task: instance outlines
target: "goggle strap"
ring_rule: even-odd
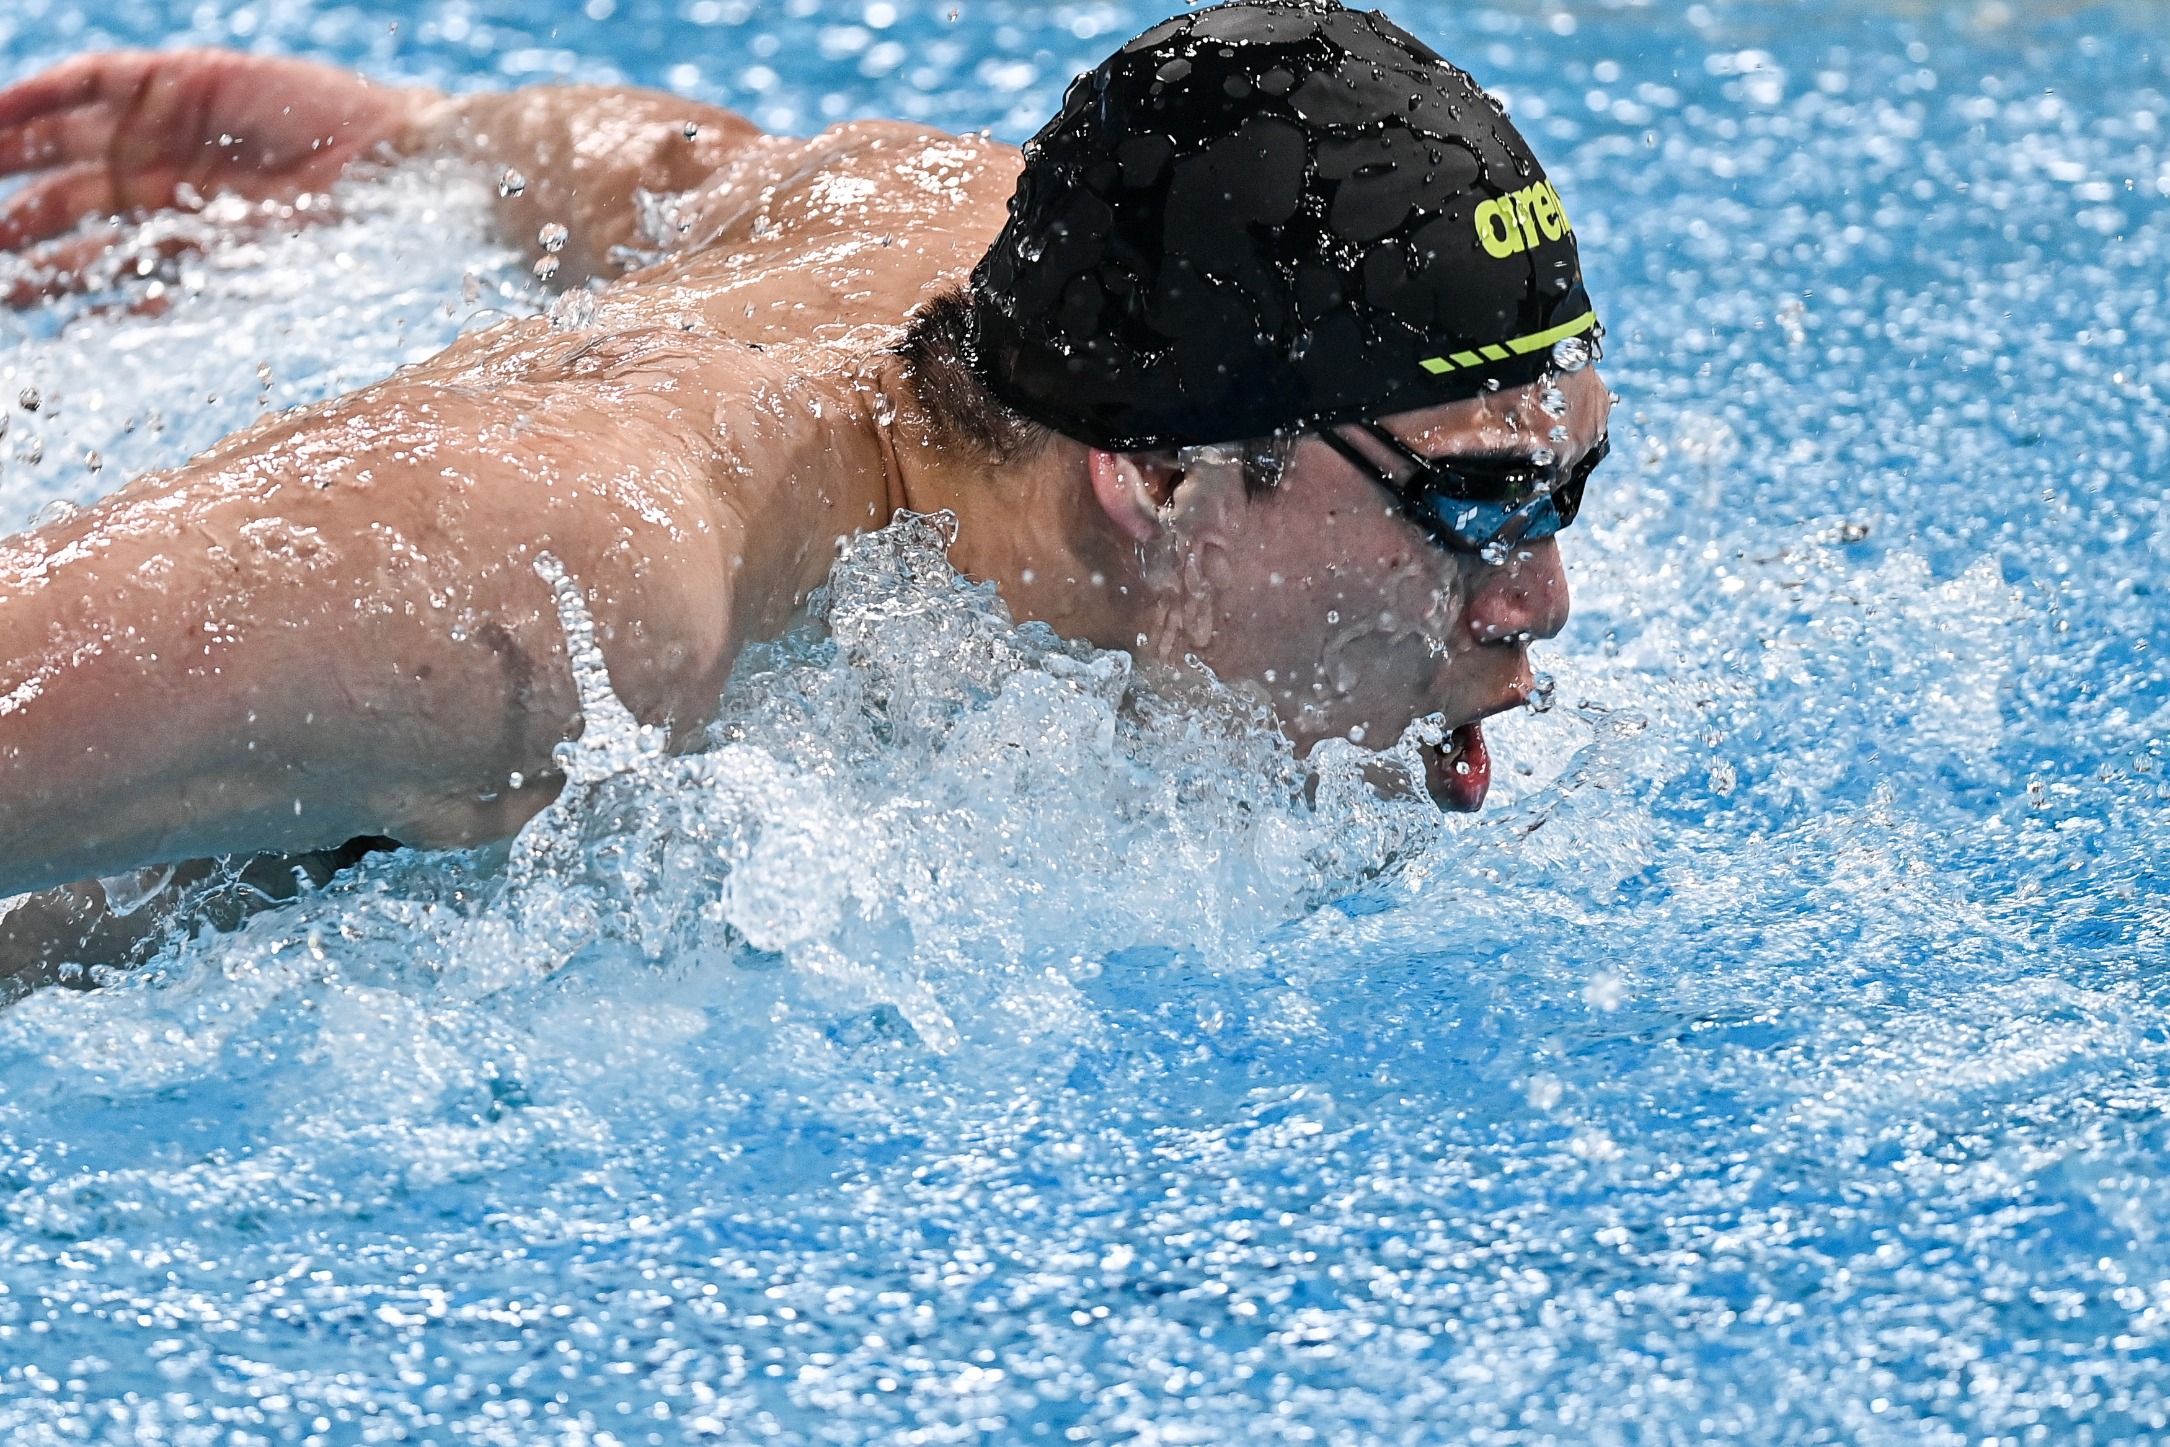
[[[1420,474],[1430,471],[1432,465],[1431,461],[1418,454],[1403,441],[1381,425],[1372,421],[1364,421],[1355,424],[1370,436],[1403,459]]]
[[[1405,502],[1409,501],[1405,484],[1388,476],[1375,461],[1357,447],[1336,428],[1329,427],[1319,430],[1318,436],[1369,479],[1389,489]]]

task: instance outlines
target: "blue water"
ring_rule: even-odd
[[[1030,628],[947,576],[927,525],[862,543],[831,586],[831,624],[746,660],[706,753],[674,760],[647,750],[594,685],[578,785],[508,853],[391,857],[232,936],[184,944],[100,994],[46,992],[0,1015],[0,1440],[42,1442],[2142,1443],[2170,1440],[2170,820],[2169,567],[2170,36],[2157,6],[1400,5],[1394,13],[1506,95],[1567,197],[1610,337],[1617,459],[1571,538],[1577,617],[1541,661],[1559,680],[1551,712],[1502,721],[1494,807],[1448,822],[1365,796],[1338,755],[1314,812],[1288,803],[1294,765],[1269,729],[1210,687],[1176,696]],[[1072,72],[1163,12],[1138,6],[600,0],[541,24],[532,5],[8,3],[0,43],[10,75],[97,43],[234,42],[458,86],[614,78],[675,87],[795,131],[866,113],[1026,135]],[[45,389],[0,445],[0,508],[9,524],[179,457],[255,415],[380,375],[481,315],[546,306],[482,238],[473,179],[409,173],[319,230],[221,245],[170,276],[172,310],[151,319],[77,303],[0,322],[0,390]]]

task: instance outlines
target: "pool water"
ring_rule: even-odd
[[[1329,751],[1313,807],[1277,734],[1208,681],[1168,684],[1009,620],[941,564],[941,524],[910,521],[851,551],[812,629],[745,659],[705,752],[663,756],[585,670],[588,724],[565,799],[507,850],[376,857],[343,882],[93,993],[46,991],[0,1014],[0,1441],[68,1442],[2136,1443],[2170,1441],[2170,686],[2170,512],[2170,36],[2150,5],[1425,4],[1393,11],[1507,98],[1566,196],[1610,335],[1616,458],[1570,537],[1576,620],[1543,654],[1555,704],[1497,727],[1494,805],[1468,820],[1369,795],[1352,748]],[[354,386],[495,317],[548,305],[481,235],[481,181],[415,169],[295,235],[274,226],[92,297],[0,319],[0,398],[37,390],[0,442],[0,522],[85,500],[261,414]],[[735,105],[783,130],[887,113],[1022,138],[1078,70],[1162,10],[953,0],[595,0],[542,24],[533,5],[11,1],[0,28],[10,76],[93,45],[216,42],[312,55],[456,87],[625,78]]]

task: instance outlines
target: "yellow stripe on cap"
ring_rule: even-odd
[[[1423,359],[1418,365],[1433,375],[1441,375],[1459,368],[1465,369],[1482,365],[1486,361],[1502,361],[1513,355],[1525,355],[1580,333],[1594,325],[1597,319],[1593,309],[1568,322],[1540,332],[1483,347],[1480,351],[1465,351],[1452,354],[1451,359],[1438,357]]]
[[[1560,341],[1577,334],[1594,324],[1596,320],[1594,311],[1590,311],[1571,321],[1541,332],[1508,341],[1505,345],[1514,354],[1526,354],[1541,348],[1548,348]]]

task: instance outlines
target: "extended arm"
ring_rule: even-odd
[[[752,123],[733,113],[655,92],[618,88],[558,87],[444,98],[420,107],[399,143],[407,153],[455,155],[515,173],[500,185],[499,227],[510,241],[539,254],[542,228],[553,223],[568,228],[554,281],[574,287],[593,277],[615,278],[624,268],[612,259],[615,247],[635,252],[654,249],[658,241],[640,234],[636,190],[661,195],[694,191],[762,134]]]
[[[425,89],[382,86],[343,70],[304,61],[211,50],[111,53],[85,55],[0,92],[0,175],[26,175],[29,182],[0,208],[0,250],[46,246],[37,256],[58,278],[73,276],[110,241],[95,234],[55,243],[87,216],[138,214],[229,193],[254,201],[285,201],[328,187],[357,163],[423,155],[454,155],[519,176],[525,185],[506,189],[499,218],[507,237],[539,254],[538,235],[547,222],[569,229],[556,280],[568,285],[617,274],[612,247],[641,244],[634,193],[692,190],[761,134],[751,123],[729,112],[659,93],[625,88],[569,87],[450,97]]]
[[[310,850],[373,834],[424,846],[470,843],[510,833],[554,793],[553,745],[577,730],[577,702],[551,595],[532,565],[548,549],[587,592],[616,690],[640,717],[693,730],[712,710],[733,654],[731,560],[745,550],[737,524],[713,494],[701,429],[682,410],[700,397],[687,358],[661,346],[591,377],[533,380],[551,355],[579,344],[533,323],[481,354],[423,368],[325,407],[269,421],[173,473],[141,480],[79,516],[0,544],[0,897],[143,865],[255,849]]]

